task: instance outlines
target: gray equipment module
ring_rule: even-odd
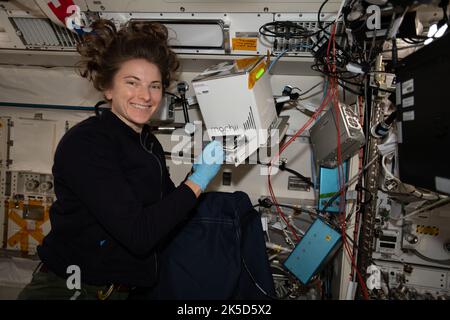
[[[310,136],[315,159],[316,163],[321,166],[329,168],[333,168],[337,166],[337,146],[338,142],[337,135],[337,119],[339,119],[340,139],[342,158],[342,162],[353,156],[365,143],[365,137],[357,116],[353,110],[348,106],[340,103],[338,116],[336,108],[332,107],[310,128]]]

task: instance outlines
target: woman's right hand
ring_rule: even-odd
[[[193,168],[194,173],[187,179],[196,184],[204,191],[211,180],[215,177],[224,161],[224,153],[221,142],[216,141],[212,141],[206,146],[200,155],[194,162]]]

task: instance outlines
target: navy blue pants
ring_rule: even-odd
[[[227,193],[219,192],[210,192],[202,195],[189,220],[178,228],[168,239],[172,239],[161,249],[159,269],[159,280],[152,293],[152,299],[163,299],[224,300],[231,299],[266,299],[270,296],[275,296],[273,281],[266,252],[264,236],[259,213],[253,208],[248,195],[242,192]]]

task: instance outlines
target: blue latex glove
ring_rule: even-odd
[[[194,172],[188,179],[200,186],[203,192],[209,183],[215,176],[218,172],[221,166],[224,161],[224,152],[222,148],[222,144],[217,141],[212,141],[204,148],[201,154],[197,158],[194,162],[193,168]]]

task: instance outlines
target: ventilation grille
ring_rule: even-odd
[[[77,41],[79,40],[79,36],[66,28],[56,25],[48,19],[42,18],[28,18],[16,17],[14,18],[10,18],[17,32],[20,36],[25,46],[30,49],[75,49]]]
[[[244,129],[247,130],[252,129],[256,129],[256,124],[255,124],[253,112],[251,107],[250,106],[250,110],[248,118],[244,123]]]
[[[288,40],[284,38],[280,37],[276,37],[274,43],[274,50],[273,48],[274,53],[279,53],[285,50],[289,53],[304,53],[309,52],[309,48],[314,44],[311,38],[291,39]],[[308,30],[312,31],[316,31],[318,30],[317,26],[319,22],[295,21],[289,21],[295,23],[299,26]],[[286,27],[279,27],[274,30],[274,32],[284,33],[291,32],[295,32],[294,28],[288,28],[292,30],[286,30]]]

